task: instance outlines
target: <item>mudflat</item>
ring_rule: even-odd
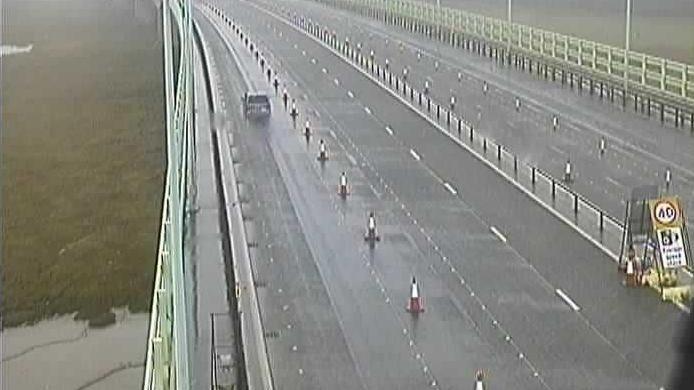
[[[149,311],[159,227],[165,163],[165,147],[161,32],[157,5],[151,0],[64,0],[58,1],[8,0],[3,2],[3,44],[30,49],[2,56],[2,140],[0,157],[2,181],[2,321],[5,327],[35,322],[55,315],[77,313],[77,318],[90,320],[91,325],[106,325],[116,320],[111,308],[126,307],[132,312]]]

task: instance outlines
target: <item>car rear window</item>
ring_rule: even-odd
[[[263,95],[252,95],[248,97],[248,103],[253,104],[266,104],[269,102],[267,96]]]

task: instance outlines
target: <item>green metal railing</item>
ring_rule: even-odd
[[[194,157],[193,142],[193,75],[192,62],[193,48],[191,0],[163,0],[162,9],[164,52],[167,162],[160,234],[146,354],[143,388],[147,390],[172,389],[186,390],[190,387],[187,334],[186,302],[184,290],[184,276],[183,247],[184,223],[191,162]]]
[[[410,0],[315,0],[324,3],[388,21],[409,28],[425,28],[435,33],[440,39],[454,43],[464,37],[479,39],[509,52],[519,54],[591,77],[620,85],[627,83],[629,93],[649,94],[682,109],[694,107],[694,66],[687,64],[570,36],[493,18],[479,15],[448,7],[438,7],[434,4]]]

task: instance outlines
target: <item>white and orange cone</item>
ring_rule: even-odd
[[[349,188],[347,182],[346,173],[344,172],[343,171],[340,177],[340,181],[338,187],[338,194],[344,198],[345,197],[349,194]]]
[[[625,283],[627,287],[635,287],[637,284],[636,274],[635,272],[634,261],[630,259],[627,259],[626,264],[626,272]]]
[[[483,371],[479,370],[476,373],[476,378],[475,383],[474,390],[485,390],[486,387],[484,381],[484,375]]]
[[[419,289],[415,277],[413,277],[412,280],[411,292],[410,299],[406,308],[408,312],[416,314],[424,311],[423,301],[419,293]]]

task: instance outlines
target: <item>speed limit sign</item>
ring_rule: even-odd
[[[671,203],[667,201],[662,201],[657,203],[655,209],[655,217],[658,222],[665,225],[669,225],[675,222],[678,216],[678,212],[676,206]]]
[[[681,218],[678,199],[670,196],[652,201],[651,206],[653,222],[658,227],[664,227],[679,226]]]

